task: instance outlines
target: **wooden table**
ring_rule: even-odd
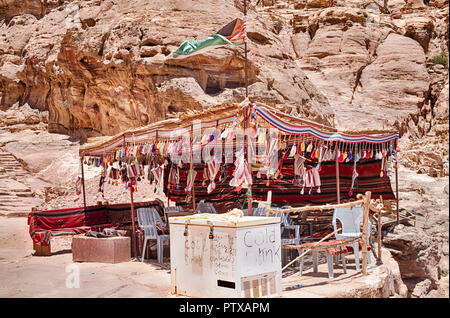
[[[316,245],[316,243],[312,242],[299,245],[285,245],[284,248],[291,249],[297,249],[300,254],[303,250],[310,249],[312,253],[313,259],[313,270],[315,273],[318,272],[318,251],[325,251],[330,248],[337,248],[350,245],[356,242],[360,238],[358,237],[354,238],[334,240],[331,240],[322,242]],[[327,252],[328,274],[330,278],[334,278],[333,267],[333,255]],[[299,271],[300,275],[302,274],[304,262],[304,257],[302,257],[300,261]],[[346,268],[345,257],[343,257],[342,262],[344,270],[344,273],[346,273]]]

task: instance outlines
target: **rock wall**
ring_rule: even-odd
[[[167,113],[201,108],[224,102],[243,100],[245,82],[243,47],[216,47],[188,57],[173,57],[170,53],[186,39],[201,39],[216,32],[219,28],[242,14],[239,8],[227,1],[64,1],[52,10],[45,9],[45,15],[35,10],[39,1],[13,2],[3,5],[0,30],[0,109],[6,109],[18,102],[49,113],[49,130],[77,135],[113,134],[128,128],[144,125],[164,118]],[[275,105],[292,105],[293,111],[325,123],[332,124],[332,116],[327,99],[296,66],[293,51],[289,40],[289,32],[280,30],[251,11],[248,24],[249,50],[248,78],[250,97]],[[22,9],[15,11],[11,8],[21,5]]]
[[[244,63],[242,47],[215,47],[192,56],[174,58],[170,53],[186,39],[203,39],[236,17],[242,16],[242,1],[183,1],[65,0],[2,0],[0,4],[0,109],[5,110],[18,102],[49,113],[49,130],[80,136],[113,134],[127,128],[144,125],[164,118],[167,113],[205,107],[222,102],[239,101],[244,98]],[[287,109],[291,112],[343,129],[398,128],[405,132],[409,119],[429,104],[435,89],[431,59],[442,52],[448,54],[448,1],[404,1],[276,0],[276,1],[248,1],[249,94],[251,98]]]

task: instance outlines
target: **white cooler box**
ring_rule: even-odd
[[[261,297],[281,297],[281,253],[280,230],[280,218],[268,217],[244,216],[235,224],[216,220],[196,219],[189,220],[169,218],[170,228],[171,284],[171,290],[172,294],[196,297],[206,297],[211,298],[234,297],[256,298]]]

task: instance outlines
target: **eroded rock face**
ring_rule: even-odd
[[[411,113],[415,113],[426,104],[429,96],[431,77],[427,69],[428,51],[437,52],[437,43],[442,43],[444,36],[435,33],[435,25],[445,24],[445,13],[434,13],[430,18],[427,8],[411,2],[397,1],[389,1],[389,7],[385,10],[383,1],[347,2],[335,1],[333,7],[311,9],[305,5],[302,13],[295,13],[292,21],[294,34],[292,41],[299,65],[316,86],[327,96],[335,112],[337,126],[348,129],[384,128],[397,127],[396,121],[401,122]],[[409,8],[396,17],[388,12]],[[353,120],[358,113],[358,120]]]
[[[419,170],[432,176],[441,176],[449,174],[448,164],[449,158],[449,115],[448,111],[449,107],[449,100],[448,93],[449,89],[448,72],[446,79],[442,79],[438,73],[433,73],[433,83],[430,102],[424,105],[420,110],[413,114],[410,114],[400,127],[403,137],[400,144],[403,149],[400,156],[401,162],[405,165]]]
[[[59,6],[65,2],[69,2],[72,0],[0,0],[0,17],[8,21],[12,18],[18,15],[25,14],[30,14],[38,18],[42,18],[46,14],[53,9]]]
[[[429,77],[425,65],[425,55],[421,46],[415,41],[409,38],[396,34],[391,33],[378,48],[376,53],[377,55],[376,59],[362,71],[361,75],[360,84],[357,88],[353,103],[357,105],[369,105],[374,106],[371,111],[376,111],[377,108],[382,109],[386,115],[386,119],[392,124],[397,120],[403,119],[410,113],[423,105],[424,100],[426,99],[429,88]]]
[[[18,101],[42,111],[49,110],[49,130],[84,136],[116,133],[132,127],[141,126],[165,118],[167,113],[189,109],[197,109],[224,102],[244,100],[242,89],[245,85],[243,47],[214,47],[188,57],[174,57],[170,53],[186,39],[203,39],[236,17],[242,15],[240,9],[227,1],[172,1],[72,1],[61,5],[43,16],[29,15],[19,24],[19,17],[13,17],[9,24],[3,24],[2,29],[4,36],[0,42],[0,47],[6,47],[0,59],[0,85],[7,94],[2,94],[1,106],[4,110]],[[312,118],[328,124],[332,124],[332,115],[327,100],[295,65],[294,54],[288,33],[249,12],[248,31],[249,43],[248,84],[261,83],[269,92],[262,93],[264,101],[273,105],[293,104],[301,114],[312,114]],[[14,48],[10,49],[11,31],[20,36],[18,41],[14,40]]]
[[[238,1],[148,1],[18,1],[1,2],[0,72],[1,108],[5,109],[18,102],[42,110],[49,110],[49,130],[82,135],[112,134],[129,127],[144,125],[163,118],[167,113],[180,110],[180,100],[186,100],[185,109],[196,109],[216,103],[241,100],[245,80],[242,48],[228,47],[212,48],[190,57],[173,58],[170,54],[185,39],[202,39],[242,13],[242,4]],[[261,83],[252,95],[274,105],[293,105],[298,113],[346,129],[389,128],[426,104],[430,83],[426,67],[431,55],[447,49],[442,43],[448,40],[448,6],[438,1],[433,2],[394,0],[386,2],[376,1],[305,0],[272,2],[281,14],[271,7],[272,1],[264,2],[262,7],[249,6],[248,26],[249,46],[249,86]],[[358,121],[351,120],[356,111],[362,115]],[[294,20],[289,20],[290,8],[294,9]]]
[[[427,293],[432,289],[436,289],[440,276],[440,269],[438,265],[440,261],[439,241],[426,233],[422,229],[415,227],[406,227],[398,224],[392,233],[388,233],[383,239],[384,246],[387,247],[399,265],[401,276],[404,280],[414,280],[414,284],[410,285],[411,289],[415,288],[416,283],[427,280],[429,281],[422,283],[417,287],[416,294],[418,294],[420,289],[427,289]]]

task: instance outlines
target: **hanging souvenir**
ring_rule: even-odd
[[[75,191],[76,195],[80,195],[81,193],[82,178],[79,176],[78,176],[75,183],[75,189],[76,187]]]
[[[207,188],[207,191],[209,195],[215,188],[215,177],[217,174],[220,168],[220,163],[213,159],[207,162],[208,172],[210,183]]]
[[[174,172],[173,165],[171,165],[168,176],[168,182],[167,189],[170,191],[172,187],[172,181]]]
[[[295,156],[294,155],[296,154],[296,144],[294,143],[291,148],[291,150],[289,154],[290,159],[291,158]]]
[[[267,135],[266,136],[266,131],[262,129],[260,129],[258,136],[257,143],[259,144],[263,144],[265,143],[267,139],[266,137]]]
[[[241,152],[237,155],[237,159],[235,161],[235,169],[233,173],[233,177],[230,182],[229,185],[233,187],[235,187],[235,191],[240,191],[241,188],[250,186],[252,183],[252,178],[248,168],[248,165],[244,157],[244,156],[243,152]]]
[[[207,169],[206,166],[203,170],[203,175],[202,186],[206,186],[207,174]]]
[[[156,166],[158,167],[152,169],[151,171],[153,175],[155,181],[155,185],[154,192],[157,193],[161,194],[163,193],[162,188],[164,180],[164,167],[160,165]]]
[[[317,147],[313,147],[311,152],[310,153],[310,157],[309,155],[310,159],[314,159],[315,158],[316,148]]]
[[[332,161],[334,158],[334,151],[332,151],[331,146],[330,147],[327,154],[327,161]]]
[[[351,161],[353,157],[353,155],[352,151],[349,151],[347,156],[346,161],[347,162]]]
[[[345,144],[345,149],[342,154],[342,161],[343,163],[346,159],[348,155],[347,151],[348,147],[348,144]]]
[[[353,189],[358,186],[357,185],[356,182],[358,175],[356,168],[356,160],[355,160],[353,165],[352,182],[351,187],[349,193],[349,197],[352,197],[353,193]]]
[[[323,151],[323,145],[320,145],[317,149],[315,153],[315,159],[316,159],[320,161],[321,155]]]
[[[225,128],[222,132],[220,136],[220,139],[225,140],[227,138],[228,134],[228,128]]]
[[[103,192],[103,186],[105,177],[103,176],[101,176],[99,182],[99,187],[98,192]]]
[[[339,163],[342,163],[344,160],[344,153],[340,150],[342,149],[338,149],[338,159]]]

